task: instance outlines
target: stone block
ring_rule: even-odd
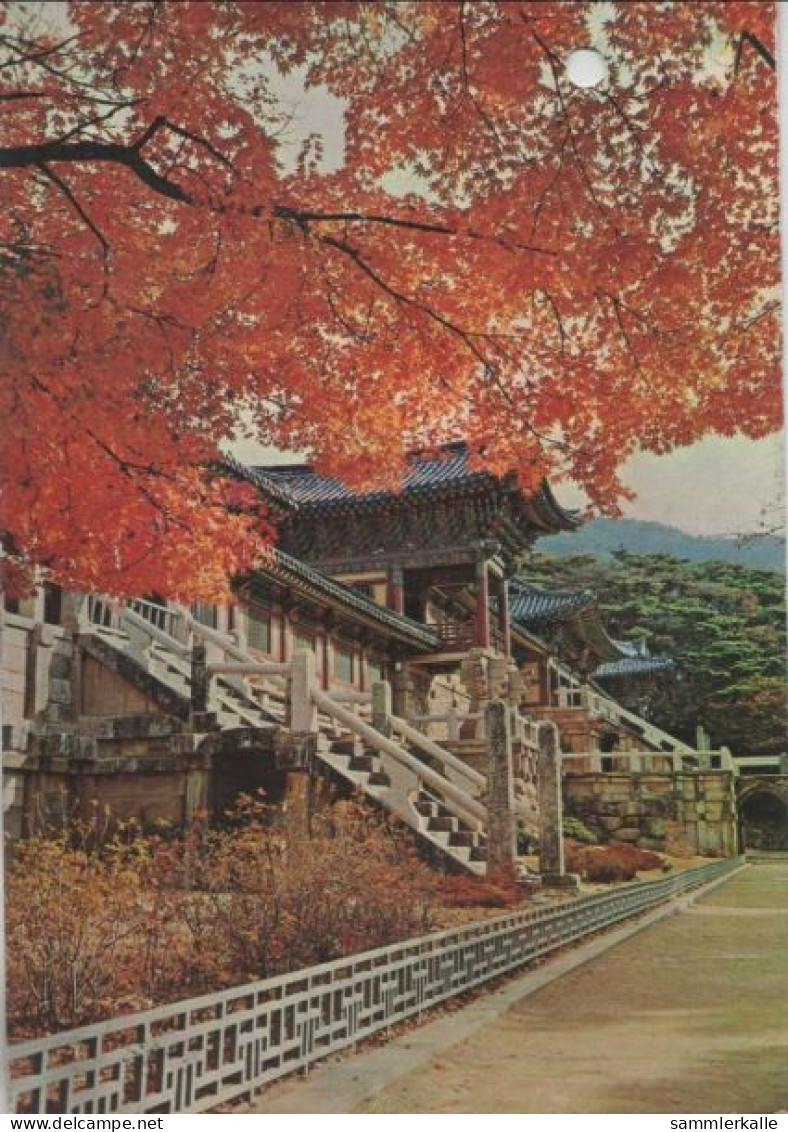
[[[623,823],[621,818],[616,816],[603,816],[599,818],[599,825],[605,830],[609,832],[613,832],[621,828]]]
[[[49,683],[49,690],[50,702],[55,705],[70,705],[72,701],[71,685],[69,680],[63,679],[58,679],[52,678]]]
[[[638,848],[658,852],[664,851],[665,842],[664,838],[642,837],[636,843]]]
[[[616,839],[622,841],[636,843],[641,836],[641,832],[639,828],[631,827],[620,828],[616,833]]]
[[[72,657],[63,655],[62,651],[59,651],[52,656],[49,666],[50,679],[66,680],[70,677],[72,668]]]
[[[541,888],[551,888],[575,891],[579,890],[580,886],[580,875],[571,873],[541,873]]]
[[[646,825],[646,832],[650,838],[664,839],[667,828],[667,822],[661,818],[651,818]]]

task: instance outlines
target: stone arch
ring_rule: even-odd
[[[767,779],[760,778],[752,783],[741,784],[738,798],[743,849],[788,850],[788,780],[771,782]]]

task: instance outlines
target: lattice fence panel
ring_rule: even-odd
[[[222,1103],[249,1096],[265,1084],[345,1048],[373,1034],[554,950],[730,872],[741,864],[741,858],[716,862],[667,877],[573,900],[563,907],[520,911],[251,984],[11,1046],[10,1051],[12,1111],[41,1113],[204,1112]]]

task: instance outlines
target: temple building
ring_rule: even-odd
[[[256,485],[276,522],[279,541],[262,569],[236,581],[237,603],[222,608],[195,604],[189,609],[143,598],[125,603],[43,587],[33,599],[5,607],[3,618],[4,763],[8,828],[17,838],[99,801],[121,816],[181,822],[202,807],[221,815],[239,791],[263,787],[270,801],[295,814],[318,779],[340,790],[358,790],[411,827],[432,854],[451,866],[479,871],[519,835],[535,841],[547,823],[540,777],[540,734],[552,727],[565,788],[611,774],[696,775],[710,768],[706,757],[619,705],[610,691],[617,681],[668,671],[672,663],[607,635],[593,593],[538,588],[527,581],[528,558],[537,538],[577,528],[579,517],[561,507],[546,484],[532,495],[521,491],[515,478],[475,469],[464,445],[454,443],[440,452],[413,456],[399,491],[358,492],[303,465],[248,468],[230,460],[227,471]],[[731,814],[724,808],[700,830],[676,802],[673,822],[692,828],[700,851],[732,849]],[[638,829],[632,839],[659,840]]]

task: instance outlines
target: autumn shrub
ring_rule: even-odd
[[[442,878],[436,890],[436,900],[445,907],[511,908],[521,904],[525,896],[513,878],[502,877],[491,880],[466,874],[448,875]]]
[[[261,809],[250,806],[228,829],[216,830],[201,815],[178,837],[166,831],[153,836],[115,836],[88,848],[69,830],[57,839],[36,839],[20,845],[9,871],[7,887],[9,986],[9,1015],[14,1036],[53,1031],[111,1015],[284,972],[392,942],[428,930],[435,877],[418,859],[406,833],[352,802],[338,805],[317,820],[312,837],[291,837],[267,823]]]
[[[637,874],[637,870],[634,864],[605,850],[601,852],[587,855],[583,876],[591,883],[613,883],[621,881],[629,881],[635,878]]]
[[[638,872],[663,867],[663,858],[657,853],[642,849],[629,843],[613,842],[605,846],[587,846],[573,840],[564,842],[566,871],[578,873],[586,880],[592,883],[611,883],[634,879]]]
[[[73,845],[66,836],[53,840],[35,839],[18,846],[6,879],[6,931],[9,1023],[14,1034],[55,1030],[79,1024],[116,1009],[122,1003],[134,1008],[150,1005],[148,994],[154,985],[171,967],[175,954],[171,946],[172,919],[143,885],[144,871],[121,857],[105,859],[97,853]]]
[[[609,844],[608,848],[614,850],[619,859],[630,862],[634,865],[637,871],[647,871],[663,867],[664,859],[659,853],[641,848],[630,843],[614,841]]]

